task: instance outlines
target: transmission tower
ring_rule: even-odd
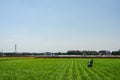
[[[17,44],[15,44],[15,54],[17,51]]]

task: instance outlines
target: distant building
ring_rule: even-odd
[[[46,55],[53,56],[56,54],[49,52],[46,52],[42,54]]]
[[[3,52],[0,52],[0,56],[3,56]]]
[[[119,50],[120,52],[120,49]]]
[[[99,55],[111,55],[111,52],[106,50],[101,50],[100,52],[99,50]]]

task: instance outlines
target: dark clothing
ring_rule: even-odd
[[[89,67],[92,67],[93,61],[93,59],[92,59],[90,60],[89,61],[87,66]]]

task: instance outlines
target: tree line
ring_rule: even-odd
[[[53,55],[51,56],[58,55],[120,55],[120,50],[118,51],[112,51],[112,52],[104,50],[102,51],[97,51],[99,52],[95,51],[83,51],[75,50],[71,50],[64,53],[62,52],[53,53],[49,52],[43,53],[36,53],[22,52],[24,53],[15,52],[11,53],[13,52],[5,52],[7,53],[3,52],[5,53],[1,52],[0,51],[0,56],[32,56],[45,55]]]

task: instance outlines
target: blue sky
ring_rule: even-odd
[[[65,52],[68,50],[116,50],[120,49],[120,4],[119,6],[120,2],[119,0],[1,0],[0,3],[0,50],[5,52],[10,51],[14,51],[14,46],[16,42],[17,46],[17,51],[22,52],[43,52],[47,51],[54,52],[59,52],[57,51]]]

